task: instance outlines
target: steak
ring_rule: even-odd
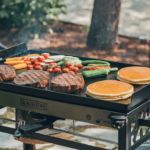
[[[84,79],[82,75],[78,75],[70,73],[65,73],[61,74],[57,76],[52,78],[50,84],[50,86],[51,90],[61,92],[69,93],[74,92],[80,89],[84,89],[83,88],[85,84]]]
[[[22,74],[16,75],[18,76],[14,79],[14,83],[20,85],[28,85],[32,87],[42,87],[40,88],[46,87],[49,82],[49,76],[50,74],[48,72],[40,70],[30,70],[26,71],[21,73]]]
[[[6,81],[13,80],[16,76],[15,68],[11,67],[13,66],[7,65],[0,65],[0,82]]]

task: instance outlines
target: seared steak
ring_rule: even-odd
[[[70,73],[65,73],[61,74],[57,76],[52,78],[50,84],[51,91],[52,90],[60,92],[64,92],[67,93],[74,92],[80,89],[84,89],[83,88],[85,84],[84,79],[82,75],[77,75]]]
[[[48,72],[40,70],[30,70],[26,71],[21,73],[22,74],[16,75],[18,76],[14,79],[14,83],[20,85],[29,85],[33,87],[42,87],[40,88],[46,87],[47,83],[48,85],[49,80],[49,76],[50,74]]]
[[[7,65],[0,65],[0,82],[5,81],[13,80],[16,76],[15,68],[11,67],[13,66]]]

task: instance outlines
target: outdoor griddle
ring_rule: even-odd
[[[116,79],[117,75],[117,72],[111,72],[108,76],[104,76],[96,78],[85,79],[85,85],[84,89],[78,91],[70,94],[52,91],[48,85],[45,89],[35,88],[27,86],[22,86],[14,84],[11,82],[0,82],[0,106],[2,107],[7,106],[11,107],[16,108],[16,112],[20,111],[22,114],[25,113],[30,114],[34,118],[41,119],[42,121],[32,123],[26,119],[26,125],[22,120],[20,127],[15,129],[7,127],[0,126],[0,131],[5,133],[14,134],[14,136],[18,137],[22,136],[31,138],[60,145],[77,149],[88,150],[104,150],[104,148],[100,148],[87,145],[50,136],[37,133],[37,131],[47,128],[54,130],[58,132],[62,132],[61,130],[53,128],[53,122],[57,120],[66,118],[81,121],[112,128],[118,129],[118,150],[133,150],[150,138],[150,130],[149,132],[150,122],[149,118],[150,110],[150,85],[134,85],[135,90],[131,98],[125,100],[115,101],[110,101],[100,100],[89,97],[85,95],[87,85],[97,81],[111,79]],[[20,56],[24,56],[28,54],[34,54],[32,53],[42,54],[44,51],[32,50],[28,50],[25,43],[0,51],[0,64],[4,64],[5,59],[11,57]],[[118,67],[118,69],[125,67],[132,66],[136,65],[116,62],[108,61],[111,65],[111,67]],[[62,131],[64,132],[72,134],[89,138],[93,138],[93,137],[83,135],[67,131]],[[24,144],[24,149],[32,149],[32,145]],[[82,60],[88,60],[93,58],[78,57]],[[50,75],[50,79],[59,74],[53,73]],[[99,140],[103,140],[112,143],[116,143],[111,141],[103,139],[95,138],[95,139]],[[146,131],[142,130],[141,126],[146,126],[148,127]],[[18,74],[26,70],[20,70],[16,72]],[[51,55],[59,55],[58,53],[54,53],[50,52]],[[14,122],[19,122],[18,117],[15,117],[18,119]],[[138,140],[137,137],[138,133],[140,135]]]

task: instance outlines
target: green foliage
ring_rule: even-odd
[[[83,32],[89,32],[90,28],[90,26],[88,25],[82,25],[83,29]]]
[[[61,3],[65,0],[10,0],[0,0],[0,23],[4,24],[5,26],[10,28],[15,27],[13,28],[32,27],[39,28],[40,23],[48,28],[49,28],[49,26],[46,21],[52,19],[57,20],[60,13],[64,13],[65,15],[65,10],[66,6]],[[37,31],[38,31],[38,29],[34,30]]]

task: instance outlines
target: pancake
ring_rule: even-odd
[[[86,93],[88,95],[91,97],[98,99],[107,100],[118,100],[125,99],[132,96],[133,90],[133,86],[127,83],[121,82],[122,81],[112,80],[103,80],[105,81],[101,81],[93,83],[89,85],[88,85]]]
[[[133,84],[149,84],[150,82],[150,68],[146,67],[142,67],[134,66],[133,67],[129,67],[123,68],[118,71],[118,74],[117,79],[119,79],[121,81]]]
[[[125,82],[131,84],[140,84],[138,85],[150,84],[150,81],[149,81],[145,82],[147,81],[143,82],[145,81],[142,82],[138,81],[140,82],[134,81],[128,81],[119,77],[118,75],[117,78],[117,79],[123,82]]]

